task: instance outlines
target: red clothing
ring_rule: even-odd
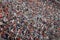
[[[0,18],[2,18],[2,14],[0,14]]]
[[[2,8],[0,8],[0,18],[2,18]]]
[[[57,28],[57,30],[60,30],[60,28]]]
[[[22,40],[19,38],[17,38],[17,40]]]
[[[35,40],[39,40],[37,37]]]
[[[7,7],[4,9],[7,14],[8,11],[8,7]]]
[[[2,9],[0,9],[0,13],[2,13]]]

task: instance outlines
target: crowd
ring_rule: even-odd
[[[60,40],[59,37],[60,39],[60,9],[58,9],[56,5],[54,3],[49,0],[4,0],[0,1],[0,34],[1,38],[3,38],[5,40]]]

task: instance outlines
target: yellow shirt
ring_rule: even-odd
[[[1,0],[0,0],[1,3],[3,1]]]

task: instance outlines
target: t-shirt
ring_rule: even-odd
[[[3,1],[1,0],[0,0],[1,3]]]

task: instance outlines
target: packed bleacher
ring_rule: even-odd
[[[0,38],[1,36],[0,40],[60,40],[60,9],[56,8],[59,7],[54,4],[56,3],[54,3],[49,0],[0,0]]]

